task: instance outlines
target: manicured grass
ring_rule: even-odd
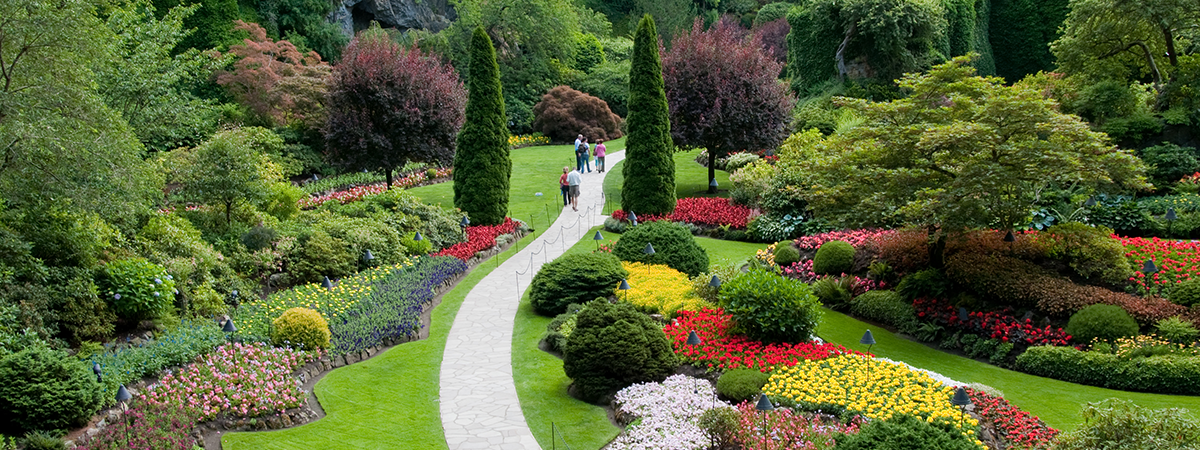
[[[696,237],[697,244],[704,248],[709,257],[710,265],[719,265],[724,266],[739,265],[753,257],[756,251],[766,248],[767,244],[761,244],[724,240],[702,237]]]
[[[731,185],[729,181],[729,173],[719,170],[714,173],[719,185],[719,189],[716,195],[707,194],[708,184],[708,169],[694,161],[702,150],[697,149],[691,151],[674,153],[674,158],[676,168],[676,198],[695,197],[728,197]],[[604,209],[606,213],[620,208],[621,200],[621,189],[623,182],[623,161],[610,168],[611,172],[605,179],[603,187],[607,202]]]
[[[870,328],[877,343],[871,350],[874,355],[908,363],[920,368],[936,372],[955,380],[968,383],[977,382],[999,389],[1010,402],[1040,417],[1050,426],[1063,430],[1075,429],[1083,421],[1079,410],[1084,404],[1114,397],[1130,400],[1142,406],[1156,409],[1178,407],[1190,409],[1194,415],[1200,412],[1200,397],[1167,395],[1118,391],[1082,385],[1020,373],[940,351],[916,342],[897,337],[892,333],[856,320],[838,312],[826,310],[817,334],[824,339],[856,350],[867,351],[867,346],[858,343],[866,329]]]
[[[376,448],[447,449],[440,416],[439,397],[440,366],[449,329],[467,293],[497,265],[490,261],[473,269],[458,285],[443,296],[442,302],[432,313],[429,338],[396,346],[368,361],[336,369],[325,376],[314,388],[327,417],[299,427],[276,431],[249,433],[232,433],[222,436],[222,448],[226,450],[275,449],[357,449]],[[493,258],[502,262],[517,252],[514,246]],[[525,241],[535,240],[536,236],[526,236]]]
[[[572,145],[547,145],[516,149],[511,152],[513,167],[510,179],[509,217],[525,221],[537,229],[547,228],[555,220],[562,209],[562,199],[558,181],[564,166],[574,167],[575,161]],[[448,182],[415,188],[408,190],[419,197],[422,202],[453,209],[453,182]],[[624,150],[625,138],[604,143],[609,152]]]

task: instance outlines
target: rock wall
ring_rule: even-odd
[[[379,22],[382,27],[401,30],[414,29],[424,29],[435,32],[445,29],[457,17],[455,11],[448,0],[342,0],[341,5],[336,7],[327,19],[331,22],[339,24],[345,34],[351,37],[356,31],[366,28],[372,20]]]

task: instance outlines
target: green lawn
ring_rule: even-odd
[[[676,198],[693,197],[728,197],[729,181],[729,173],[718,170],[715,175],[719,185],[719,192],[715,195],[707,194],[708,184],[708,175],[707,168],[699,164],[694,160],[702,150],[697,149],[685,152],[676,152],[674,156],[676,175]],[[621,198],[621,187],[623,183],[623,161],[611,167],[611,172],[605,179],[603,187],[605,196],[607,201],[604,209],[606,213],[620,208]],[[624,143],[622,139],[622,149]]]

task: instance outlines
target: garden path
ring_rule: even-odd
[[[511,257],[477,284],[466,296],[449,332],[444,352],[440,375],[440,411],[447,444],[450,450],[467,449],[523,450],[540,448],[525,420],[514,384],[511,355],[513,326],[520,300],[532,277],[545,262],[552,261],[578,240],[590,237],[582,235],[605,219],[602,213],[604,203],[602,185],[606,173],[583,172],[578,214],[565,209],[540,237]],[[624,150],[607,154],[606,165],[611,168],[624,157]]]

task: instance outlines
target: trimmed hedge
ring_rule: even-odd
[[[822,244],[816,253],[813,259],[813,271],[818,274],[827,275],[846,273],[850,271],[853,265],[855,250],[853,246],[847,242],[834,240]]]
[[[734,369],[721,374],[716,384],[717,392],[723,397],[731,400],[736,403],[753,400],[762,392],[763,387],[768,381],[771,376],[756,369]]]
[[[850,303],[850,312],[854,315],[869,320],[897,327],[901,332],[910,333],[914,332],[919,326],[915,310],[911,303],[905,301],[901,295],[893,291],[887,290],[872,290],[857,297]]]
[[[317,311],[302,307],[295,307],[287,310],[272,322],[272,341],[277,346],[293,346],[301,350],[313,351],[322,348],[329,348],[331,333],[327,322]]]
[[[627,229],[615,245],[612,254],[621,260],[654,264],[662,264],[684,273],[693,278],[709,269],[709,258],[705,250],[695,243],[693,234],[681,225],[665,221],[654,221]],[[656,254],[646,255],[644,251],[648,243],[653,245]]]
[[[597,402],[623,388],[638,382],[663,381],[678,365],[678,360],[668,339],[660,325],[627,303],[611,303],[601,300],[588,303],[576,317],[576,328],[567,339],[563,360],[565,374],[572,379],[576,394],[582,399],[589,402]]]
[[[1151,356],[1143,358],[1123,359],[1113,354],[1098,352],[1084,352],[1071,347],[1038,346],[1030,348],[1016,358],[1016,368],[1023,372],[1070,382],[1120,390],[1150,392],[1164,394],[1200,395],[1200,357],[1172,355]]]
[[[1119,338],[1137,335],[1139,331],[1138,323],[1125,311],[1118,306],[1097,304],[1089,306],[1072,315],[1065,330],[1076,342],[1087,344],[1098,338],[1110,342]]]
[[[606,298],[617,288],[621,280],[627,277],[628,273],[617,258],[607,253],[587,253],[566,255],[542,266],[534,277],[530,287],[530,301],[535,311],[539,314],[547,316],[554,316],[565,312],[569,304],[576,303],[581,304],[599,297]]]

